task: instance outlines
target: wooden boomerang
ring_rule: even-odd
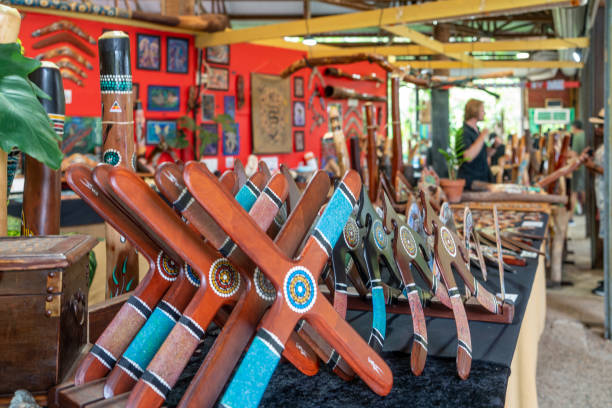
[[[386,364],[332,307],[325,297],[316,295],[318,278],[356,202],[355,197],[361,186],[358,174],[352,171],[348,172],[326,208],[315,230],[298,259],[294,261],[284,256],[275,244],[219,188],[218,182],[210,172],[188,164],[184,172],[185,182],[200,203],[230,236],[261,269],[277,290],[277,296],[271,308],[264,317],[257,334],[221,401],[222,406],[254,407],[258,404],[278,362],[285,344],[298,319],[306,319],[331,346],[335,348],[364,381],[377,393],[385,395],[390,391],[393,380],[391,372]],[[207,197],[214,196],[219,202],[215,206]]]
[[[131,343],[107,378],[104,388],[104,397],[109,398],[130,391],[134,386],[172,329],[176,324],[184,310],[199,286],[199,281],[190,268],[185,267],[181,276],[186,278],[173,284]],[[99,184],[104,184],[104,189],[108,194],[112,194],[112,188],[108,179],[109,175],[109,166],[98,166],[94,171],[95,177]],[[220,180],[226,191],[232,195],[237,186],[236,178],[233,172],[225,172]],[[165,264],[163,258],[158,258],[157,263],[161,269]],[[263,185],[263,176],[259,175],[254,182]]]
[[[248,179],[247,175],[246,174],[245,169],[241,161],[239,160],[235,160],[234,163],[234,171],[236,174],[238,178],[239,186],[241,187],[245,184]]]
[[[190,386],[189,396],[184,401],[191,399],[196,406],[209,406],[215,402],[223,388],[242,352],[255,333],[257,325],[271,301],[270,295],[274,296],[274,290],[260,272],[253,273],[255,267],[237,247],[232,255],[241,255],[250,268],[248,292],[235,306],[231,315],[207,356],[196,377]],[[183,184],[182,175],[175,165],[167,163],[158,170],[156,177],[156,185],[168,199],[173,201],[182,195],[187,195],[190,201],[194,199]],[[305,374],[314,375],[318,370],[316,356],[296,335],[289,342],[289,346],[283,355]],[[301,208],[299,214],[293,218],[292,224],[287,230],[292,232],[290,238],[285,234],[281,237],[286,245],[296,247],[307,232],[307,227],[293,223],[302,221],[298,217],[314,218]],[[199,229],[203,223],[215,223],[196,201],[181,213],[193,225]],[[330,182],[323,174],[315,179],[314,188],[301,206],[312,205],[307,202],[324,199]],[[224,232],[215,224],[215,227],[221,231],[218,235],[225,236]],[[316,214],[316,208],[305,211]],[[215,246],[222,247],[225,242],[221,241]],[[313,192],[321,197],[314,197]]]
[[[77,368],[75,376],[75,384],[83,384],[104,377],[115,364],[117,358],[125,349],[149,316],[152,309],[170,286],[172,281],[158,269],[157,260],[159,255],[165,256],[157,244],[153,242],[141,228],[112,202],[96,184],[88,167],[83,164],[74,164],[66,170],[66,179],[70,187],[95,211],[133,244],[147,260],[149,264],[149,272],[136,288],[130,298],[121,308]],[[180,260],[179,257],[170,252],[170,259]]]
[[[302,195],[299,188],[295,182],[287,166],[281,163],[280,168],[280,172],[284,175],[288,182],[289,192],[288,197],[286,202],[288,212],[290,215],[300,199]]]
[[[178,324],[172,330],[134,388],[128,401],[128,406],[139,406],[156,407],[161,406],[194,351],[204,336],[205,330],[219,309],[225,305],[234,304],[244,292],[241,276],[229,260],[234,261],[233,246],[227,243],[218,253],[210,244],[204,244],[195,232],[186,226],[176,214],[137,176],[117,169],[111,173],[111,183],[118,198],[135,211],[139,212],[147,224],[151,228],[160,236],[167,237],[168,244],[188,262],[198,274],[201,281],[200,287],[180,318]],[[272,180],[260,198],[252,205],[251,214],[265,227],[269,224],[278,209],[280,198],[286,195],[285,179],[280,176]],[[252,186],[247,181],[246,186],[251,191]]]
[[[61,32],[63,33],[58,33],[40,40],[33,44],[32,47],[34,49],[40,49],[52,45],[64,43],[67,43],[72,45],[86,54],[94,58],[96,55],[89,47],[82,42],[77,37],[73,35],[68,32]]]
[[[38,37],[45,34],[51,33],[56,31],[65,30],[71,31],[91,44],[96,45],[96,40],[73,23],[67,20],[61,20],[41,28],[33,31],[31,35],[33,37]]]
[[[504,271],[503,266],[503,260],[501,248],[501,240],[498,219],[497,205],[493,205],[493,209],[494,223],[496,239],[498,262],[499,277],[500,279],[501,293],[503,301],[506,299],[505,292]]]
[[[444,283],[448,289],[457,329],[458,343],[456,361],[459,377],[466,380],[469,375],[472,357],[471,354],[471,338],[465,309],[451,269],[451,264],[454,264],[457,269],[461,267],[465,268],[465,259],[458,260],[459,252],[457,248],[456,241],[452,234],[449,230],[436,215],[425,192],[420,190],[421,205],[425,212],[425,217],[423,226],[426,233],[434,236],[434,257],[436,265]]]
[[[82,56],[67,46],[63,46],[38,54],[35,58],[39,60],[49,60],[52,58],[59,56],[66,56],[71,58],[85,66],[88,69],[93,70],[93,65],[87,60]]]
[[[482,252],[480,245],[480,239],[478,233],[474,227],[473,218],[470,208],[466,206],[464,210],[464,233],[465,245],[469,254],[470,246],[470,237],[474,245],[476,254],[479,264],[479,266],[483,276],[483,280],[486,281],[487,279],[487,270],[485,261]],[[469,269],[469,263],[468,266]]]

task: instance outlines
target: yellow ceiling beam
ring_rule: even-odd
[[[475,67],[479,66],[479,61],[475,59],[463,52],[454,53],[445,51],[445,44],[408,27],[399,25],[400,26],[388,26],[384,27],[385,30],[397,36],[410,39],[414,43],[432,50],[439,54],[442,54],[454,59],[470,64]]]
[[[326,53],[329,55],[337,55],[338,52],[342,51],[342,48],[323,44],[318,44],[313,46],[309,46],[305,45],[300,42],[294,42],[286,41],[282,39],[268,39],[270,40],[265,40],[251,41],[252,44],[275,47],[305,52],[312,54],[313,53]]]
[[[444,53],[478,52],[521,51],[557,50],[577,48],[587,48],[589,45],[589,37],[577,37],[575,38],[551,39],[523,40],[510,40],[487,42],[444,43]],[[335,47],[331,50],[320,48],[313,48],[312,55],[318,57],[333,55],[351,55],[361,53],[371,53],[383,55],[405,56],[433,55],[437,53],[430,49],[420,45],[391,45],[387,46],[351,47]]]
[[[236,30],[228,30],[216,33],[204,33],[197,36],[195,46],[200,47],[229,44],[310,34],[356,29],[367,27],[429,22],[435,20],[439,21],[454,20],[484,16],[519,13],[535,10],[550,9],[557,7],[581,5],[582,0],[498,0],[494,1],[472,0],[447,0],[367,11],[313,18]]]
[[[437,61],[404,61],[396,62],[395,65],[399,67],[409,67],[417,69],[459,69],[482,68],[491,68],[495,69],[504,68],[510,69],[529,68],[549,69],[552,68],[583,68],[583,64],[572,61],[561,61],[557,60],[549,61],[539,61],[523,60],[493,61],[479,60],[480,64],[476,67],[468,63],[461,61]]]

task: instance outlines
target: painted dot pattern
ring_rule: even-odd
[[[274,301],[276,297],[276,290],[272,284],[257,267],[254,274],[254,282],[256,291],[259,296],[264,300],[270,302]]]
[[[442,227],[440,230],[442,241],[445,248],[448,253],[453,257],[456,255],[456,245],[454,240],[450,232],[447,227]]]
[[[113,166],[118,166],[121,162],[121,156],[118,150],[113,149],[109,149],[104,152],[103,157],[103,162],[109,164]]]
[[[199,278],[193,271],[191,267],[187,264],[186,263],[184,267],[185,269],[185,274],[189,282],[195,287],[200,287],[201,283],[200,279]]]
[[[380,250],[384,250],[387,245],[387,236],[385,232],[381,220],[375,220],[372,229],[372,233],[374,237],[374,241],[376,245]]]
[[[343,237],[346,244],[350,249],[355,249],[359,242],[359,230],[355,220],[353,218],[349,218],[344,228],[343,233]]]
[[[289,307],[296,313],[304,313],[311,309],[316,300],[317,292],[316,283],[311,273],[303,267],[294,267],[288,271],[285,277],[285,281],[283,287],[285,299]]]
[[[238,291],[240,284],[240,275],[232,266],[228,259],[224,258],[220,258],[212,264],[209,273],[209,280],[212,288],[216,294],[222,297],[230,297]]]
[[[172,281],[176,280],[180,272],[180,267],[170,258],[161,250],[157,258],[157,268],[160,274],[165,280]]]
[[[416,242],[410,230],[404,226],[400,226],[400,239],[403,247],[408,254],[411,258],[415,258],[417,254],[417,247]]]

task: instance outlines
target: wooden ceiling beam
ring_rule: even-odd
[[[582,0],[501,0],[484,2],[480,0],[445,0],[406,6],[395,7],[330,16],[261,26],[236,30],[228,30],[217,33],[202,33],[196,37],[196,47],[204,47],[253,41],[303,35],[324,33],[333,30],[337,31],[376,26],[384,26],[397,24],[420,23],[435,21],[459,20],[463,18],[475,18],[483,16],[517,14],[533,10],[549,9],[559,7],[580,5]]]
[[[506,60],[488,61],[479,60],[480,66],[476,67],[470,64],[461,61],[439,60],[433,60],[429,61],[399,61],[394,64],[399,67],[408,67],[416,69],[469,69],[474,68],[497,69],[508,69],[531,68],[545,69],[560,68],[583,68],[583,64],[572,61],[563,61],[555,60],[551,61],[513,60]]]

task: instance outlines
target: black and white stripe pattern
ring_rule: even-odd
[[[382,286],[381,279],[376,278],[374,279],[369,279],[366,283],[366,288],[369,289],[373,289],[378,287],[382,288]]]
[[[478,297],[478,290],[479,288],[478,283],[475,278],[474,281],[474,296],[477,297]]]
[[[163,299],[158,305],[157,307],[165,314],[171,319],[175,322],[176,322],[180,319],[181,315],[181,313],[173,306]]]
[[[191,335],[199,341],[203,339],[205,335],[205,330],[201,328],[201,326],[194,321],[194,320],[187,316],[184,315],[180,317],[179,322]]]
[[[428,345],[426,340],[424,337],[417,333],[414,333],[414,341],[420,344],[426,352],[428,349]]]
[[[120,367],[133,379],[136,381],[143,375],[144,371],[140,366],[133,361],[123,356],[117,364]]]
[[[341,358],[339,354],[336,350],[332,350],[331,354],[326,364],[331,370],[335,369],[336,365],[337,366],[340,359]]]
[[[142,376],[142,380],[148,384],[153,390],[165,400],[167,395],[171,392],[171,388],[168,383],[159,376],[153,372],[146,370]]]
[[[347,294],[347,291],[348,287],[346,283],[338,282],[336,282],[335,285],[335,291],[341,293]]]
[[[381,351],[384,343],[384,337],[377,328],[372,328],[371,331],[370,336],[368,340],[368,345],[372,346],[376,351]]]
[[[315,229],[313,233],[313,236],[317,242],[326,253],[328,257],[331,256],[333,248],[329,242],[321,232],[317,229]]]
[[[222,245],[219,249],[219,252],[226,258],[230,256],[233,251],[236,247],[236,245],[228,236]]]
[[[268,187],[266,187],[263,192],[279,209],[283,204],[282,200],[278,196],[273,190]]]
[[[471,359],[472,357],[472,352],[470,347],[464,342],[462,340],[458,339],[458,347],[459,347],[463,348],[470,357]]]
[[[357,202],[357,201],[353,194],[344,183],[340,183],[338,187],[340,190],[346,197],[350,203],[353,208]]]
[[[418,294],[418,289],[416,284],[414,283],[409,283],[405,285],[404,285],[403,289],[401,290],[407,294],[412,294],[410,293],[417,292]]]
[[[449,288],[448,291],[449,297],[460,297],[460,293],[457,287],[451,287],[453,288]]]
[[[179,196],[172,204],[174,209],[179,212],[181,213],[185,211],[194,201],[194,199],[192,196],[189,192],[187,188],[184,188],[181,192]]]
[[[93,355],[106,367],[109,369],[113,368],[117,360],[110,352],[98,344],[94,344],[90,352]]]
[[[258,196],[262,193],[261,192],[249,179],[245,184],[245,185],[251,192],[255,197],[260,197]]]
[[[144,319],[148,319],[150,316],[152,312],[148,305],[147,305],[141,300],[135,296],[131,296],[127,302],[127,304],[136,310]]]
[[[295,329],[295,330],[298,334],[302,329],[305,323],[305,320],[300,320],[296,326]]]
[[[275,335],[264,328],[260,328],[257,335],[266,345],[268,348],[280,357],[284,349],[284,345],[280,341]]]

